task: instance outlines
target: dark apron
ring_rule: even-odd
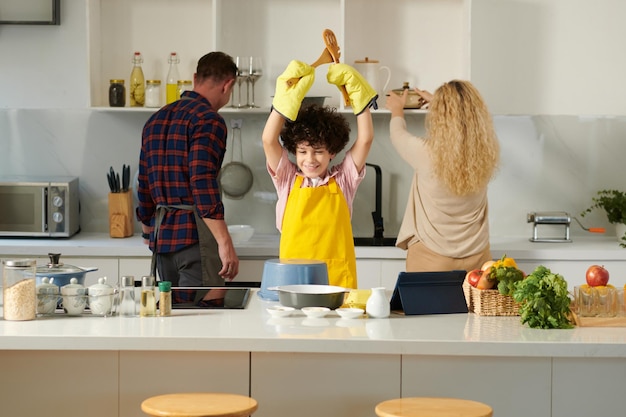
[[[167,211],[182,210],[192,211],[194,214],[199,240],[199,246],[201,258],[202,274],[202,281],[204,286],[224,286],[224,279],[218,274],[222,267],[222,263],[219,257],[218,244],[210,230],[202,219],[198,214],[193,205],[173,205],[169,206],[159,205],[157,207],[154,229],[154,248],[152,256],[151,269],[151,274],[156,277],[158,238],[160,227]]]

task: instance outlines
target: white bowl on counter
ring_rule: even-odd
[[[354,319],[359,318],[363,316],[365,312],[363,309],[359,308],[339,308],[335,310],[340,317],[344,319]]]
[[[272,306],[267,308],[266,310],[272,317],[276,318],[289,317],[296,309],[292,307],[282,306],[283,305],[278,305],[276,306]]]
[[[254,234],[254,228],[250,225],[229,225],[228,228],[229,233],[234,244],[244,243],[250,240]]]
[[[330,311],[330,309],[326,307],[304,307],[300,310],[308,317],[311,318],[322,318],[326,316]]]

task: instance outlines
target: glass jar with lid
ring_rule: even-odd
[[[177,99],[181,98],[183,92],[189,90],[193,90],[193,85],[191,80],[179,80],[177,84]]]
[[[145,107],[156,108],[161,107],[161,81],[152,79],[146,81],[145,101]]]
[[[31,320],[35,319],[37,307],[36,280],[36,261],[32,259],[20,259],[16,260],[3,260],[3,314],[4,320],[20,321]]]
[[[125,102],[126,92],[124,83],[124,79],[111,79],[109,89],[109,103],[110,107],[125,107]]]

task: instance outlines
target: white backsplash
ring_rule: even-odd
[[[532,226],[525,221],[527,212],[561,210],[580,218],[580,212],[591,204],[591,199],[599,189],[626,189],[626,167],[622,160],[626,152],[626,117],[528,116],[496,116],[494,120],[501,145],[501,167],[489,190],[491,235],[496,236],[531,236]],[[130,164],[135,175],[139,153],[142,127],[149,116],[148,112],[121,112],[81,109],[74,110],[0,109],[0,175],[72,175],[80,177],[81,227],[86,232],[108,232],[108,217],[106,173],[111,165],[119,172],[124,164]],[[244,161],[253,171],[254,183],[250,192],[241,200],[224,199],[228,224],[252,224],[258,233],[276,233],[274,217],[275,191],[266,170],[260,137],[266,114],[245,115],[225,112],[228,127],[232,118],[243,118],[242,132]],[[368,162],[381,166],[383,178],[383,212],[385,236],[395,236],[403,215],[412,172],[391,147],[388,135],[389,113],[373,115],[376,128],[375,139]],[[374,209],[375,171],[368,168],[368,173],[357,194],[354,206],[353,225],[355,236],[373,236],[373,225],[371,213]],[[580,219],[586,227],[608,227],[607,234],[614,234],[603,213],[599,212]],[[423,132],[424,114],[408,115],[410,131],[417,133]],[[572,236],[587,234],[574,223],[571,232]],[[353,115],[347,114],[353,128],[352,137],[356,134]],[[228,151],[225,163],[231,159]]]

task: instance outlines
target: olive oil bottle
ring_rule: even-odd
[[[155,283],[155,276],[143,276],[142,279],[141,297],[140,306],[140,317],[151,317],[156,316],[157,311],[156,310]]]
[[[166,86],[166,104],[172,103],[180,98],[178,95],[178,86],[179,76],[178,65],[180,61],[178,56],[176,52],[171,52],[168,60],[169,64],[169,69],[167,77]]]
[[[141,64],[142,64],[143,60],[140,52],[135,52],[132,60],[133,66],[130,77],[130,87],[129,91],[130,95],[130,107],[143,107],[145,103],[145,80]]]

